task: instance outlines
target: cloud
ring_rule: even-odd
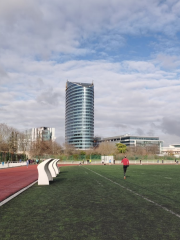
[[[136,134],[141,136],[144,135],[144,131],[140,128],[137,128],[136,132],[138,133]]]
[[[150,136],[154,136],[155,135],[155,131],[152,129],[148,129],[150,130],[146,133]]]
[[[37,98],[37,102],[39,102],[43,104],[55,105],[59,105],[60,101],[59,101],[61,96],[59,92],[56,92],[51,88],[41,93]]]
[[[116,125],[115,123],[115,127],[125,129],[127,129],[127,126],[124,124],[117,123]]]
[[[145,61],[126,61],[122,64],[124,64],[124,68],[128,70],[126,71],[133,71],[142,72],[140,73],[145,72],[147,75],[147,73],[156,71],[157,70],[153,63]]]
[[[178,56],[171,56],[164,54],[160,53],[162,54],[158,54],[157,57],[157,62],[159,62],[160,66],[161,66],[166,69],[174,69],[179,66],[180,66],[180,60]]]
[[[0,83],[4,83],[2,82],[7,81],[9,76],[8,75],[8,74],[0,64]]]
[[[9,0],[0,2],[0,12],[1,26],[0,39],[1,37],[0,50],[6,49],[22,55],[36,57],[46,60],[59,55],[65,54],[84,55],[93,50],[101,47],[107,51],[114,50],[122,47],[126,41],[124,37],[127,34],[140,36],[139,34],[145,35],[149,33],[156,33],[160,32],[171,36],[176,34],[180,28],[178,23],[180,6],[176,1],[163,1],[149,1],[148,3],[142,0],[134,5],[132,0],[122,1],[98,0],[94,0],[83,2],[79,0],[75,2],[72,0],[60,0],[62,1],[53,0],[50,2],[46,0],[43,1],[37,0],[26,1],[22,0]]]
[[[163,140],[163,146],[168,146],[172,144],[179,144],[180,142],[180,137],[175,135],[167,134],[168,133],[159,135],[160,139]]]
[[[179,44],[178,33],[180,29],[179,21],[180,13],[180,3],[174,0],[160,1],[137,1],[136,5],[132,0],[123,1],[111,0],[93,0],[89,1],[57,0],[48,1],[34,0],[8,0],[0,2],[0,84],[0,110],[0,117],[2,121],[21,129],[39,126],[45,126],[56,127],[56,135],[62,139],[64,135],[65,114],[65,83],[67,79],[76,82],[94,82],[95,92],[95,134],[101,136],[121,135],[125,133],[154,135],[173,134],[178,130],[178,123],[174,123],[175,130],[170,126],[173,122],[169,117],[179,118],[178,110],[180,106],[178,99],[180,90],[179,73]],[[142,40],[147,39],[146,45]]]
[[[162,123],[161,127],[164,133],[170,134],[171,135],[175,135],[179,137],[180,137],[180,123],[177,119],[173,119],[177,117],[174,116],[174,118],[170,117],[165,117],[162,119]]]
[[[154,136],[162,133],[159,126],[162,118],[167,117],[173,114],[178,118],[178,113],[176,110],[179,106],[177,99],[180,90],[179,81],[174,74],[165,71],[161,71],[158,67],[151,67],[147,74],[144,70],[145,62],[139,62],[133,65],[133,70],[137,65],[138,71],[128,71],[127,66],[133,64],[126,62],[114,63],[102,60],[96,61],[80,60],[76,60],[59,63],[52,61],[45,61],[24,60],[21,72],[9,72],[10,77],[11,89],[7,86],[2,89],[4,96],[0,99],[0,103],[9,113],[0,115],[3,122],[11,123],[16,127],[51,126],[55,126],[57,131],[57,136],[64,136],[65,112],[65,85],[66,79],[76,82],[92,82],[94,79],[95,95],[95,134],[103,136],[120,135],[125,133],[136,134],[143,134],[138,129],[149,135],[153,128]],[[7,65],[11,64],[14,71],[20,68],[21,64],[17,65],[15,58],[12,62],[8,62]],[[153,66],[153,62],[148,61],[146,66]]]

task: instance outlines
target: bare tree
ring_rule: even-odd
[[[18,148],[17,143],[18,145],[17,140],[17,136],[19,132],[18,130],[3,123],[0,123],[0,151],[6,151],[13,152],[13,153],[17,152],[17,146]]]
[[[128,156],[132,156],[133,157],[134,155],[138,155],[145,156],[155,155],[159,153],[159,147],[156,145],[149,145],[144,146],[133,146],[127,147],[127,152]]]
[[[46,157],[48,155],[58,156],[59,155],[62,153],[62,149],[61,145],[56,142],[50,141],[44,141],[40,139],[36,139],[38,140],[31,142],[31,144],[30,148],[29,153],[31,157],[38,157],[42,156]]]
[[[72,144],[64,143],[63,145],[64,149],[64,153],[66,156],[73,155],[75,153],[77,153],[77,151],[73,145]]]
[[[96,152],[102,155],[113,155],[117,153],[117,149],[115,145],[112,143],[107,142],[103,142],[96,148]]]

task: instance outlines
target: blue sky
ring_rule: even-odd
[[[172,0],[162,1],[154,0],[150,1],[138,0],[135,5],[133,0],[94,0],[88,1],[74,0],[7,0],[0,2],[0,115],[1,121],[21,130],[33,127],[44,126],[55,127],[57,137],[60,142],[64,142],[65,88],[66,80],[77,82],[94,82],[95,90],[95,135],[105,137],[126,134],[155,135],[165,142],[165,146],[172,143],[180,143],[180,132],[179,113],[180,103],[179,99],[180,85],[180,1]]]

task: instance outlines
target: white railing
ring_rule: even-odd
[[[10,163],[12,162],[6,163],[3,164],[1,161],[0,167],[1,169],[13,167],[25,166],[26,164],[26,162],[14,162]]]
[[[172,160],[163,160],[163,163],[162,160],[141,160],[141,162],[140,164],[140,160],[129,160],[130,164],[136,165],[145,164],[145,165],[152,164],[160,164],[158,165],[165,164],[176,164],[178,163],[174,163],[176,162]],[[82,164],[83,166],[83,161],[59,161],[58,164],[74,164],[72,165]],[[100,159],[99,161],[97,160],[98,161],[93,161],[90,163],[89,163],[86,161],[84,161],[84,164],[90,165],[99,164],[103,164]],[[115,160],[115,164],[121,164],[121,160]],[[111,162],[112,166],[114,163],[112,160]],[[109,165],[109,162],[105,163],[105,164]]]

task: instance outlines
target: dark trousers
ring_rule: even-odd
[[[127,169],[128,165],[123,165],[124,175],[125,176]]]

